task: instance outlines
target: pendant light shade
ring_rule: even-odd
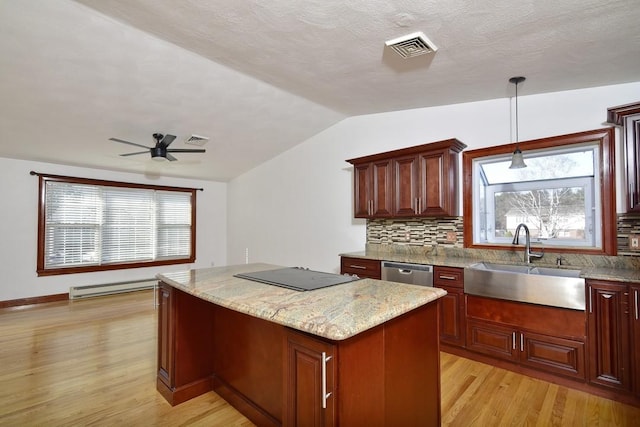
[[[519,142],[518,127],[518,84],[524,81],[526,77],[513,77],[509,79],[509,82],[515,84],[515,112],[516,144]],[[514,169],[524,168],[528,166],[524,162],[523,156],[522,152],[518,146],[516,145],[516,148],[513,153],[512,158],[512,162],[509,168]]]
[[[511,169],[518,169],[527,167],[527,166],[524,162],[523,158],[523,154],[519,148],[518,149],[517,147],[512,156],[512,162],[510,166],[508,167]]]

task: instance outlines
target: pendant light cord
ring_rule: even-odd
[[[515,111],[516,127],[515,125],[516,131],[516,143],[520,142],[519,141],[519,129],[518,106],[518,84],[523,82],[526,78],[521,76],[519,77],[513,77],[509,79],[509,82],[515,84]]]
[[[518,108],[518,82],[516,82],[515,85],[515,109],[516,129],[516,143],[520,142],[519,141],[519,129]]]

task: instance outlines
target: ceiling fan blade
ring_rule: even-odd
[[[173,156],[167,152],[166,157],[169,161],[175,161],[178,159]]]
[[[149,152],[149,150],[145,150],[147,151],[136,152],[123,154],[120,154],[120,156],[127,156],[143,154],[148,154]]]
[[[204,153],[207,152],[203,149],[168,149],[167,152],[180,153]]]
[[[135,146],[149,149],[150,147],[149,147],[139,144],[123,140],[116,138],[109,138],[109,140]]]
[[[176,136],[174,135],[168,134],[162,139],[161,143],[168,147],[176,138]]]

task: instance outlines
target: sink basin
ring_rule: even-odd
[[[503,272],[520,273],[527,274],[536,267],[517,265],[502,264],[498,264],[483,262],[479,262],[481,263],[472,264],[469,268],[480,270],[492,271]]]
[[[580,276],[580,270],[573,270],[532,266],[486,263],[488,262],[479,262],[466,267],[464,273],[464,289],[467,294],[556,307],[580,310],[585,310],[585,281]]]
[[[536,274],[548,276],[565,277],[579,278],[581,271],[579,270],[552,268],[538,267],[534,267],[530,270],[529,274]]]

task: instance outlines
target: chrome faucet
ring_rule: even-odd
[[[531,262],[531,258],[543,258],[543,252],[538,253],[534,252],[531,252],[530,233],[529,229],[524,223],[520,223],[516,228],[514,238],[512,244],[516,245],[519,244],[519,236],[521,228],[524,228],[525,232],[525,236],[524,261],[527,264]]]

